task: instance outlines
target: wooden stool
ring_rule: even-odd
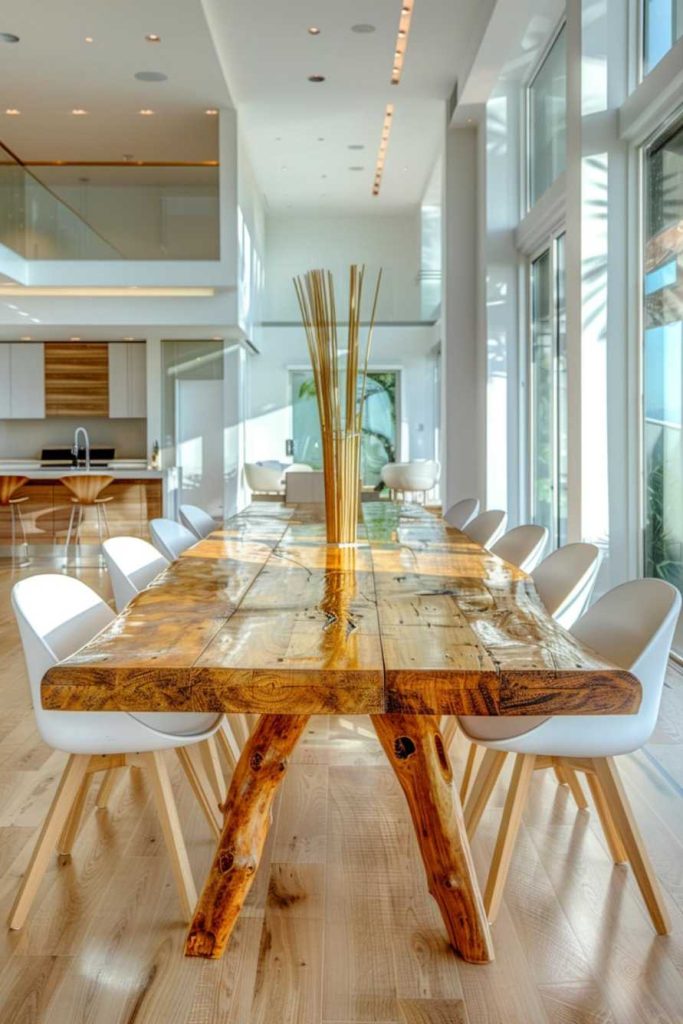
[[[0,508],[9,509],[11,522],[11,552],[12,564],[22,566],[29,564],[28,547],[24,523],[20,506],[29,500],[29,495],[15,497],[16,492],[29,480],[26,476],[0,476]],[[23,539],[19,546],[25,548],[25,558],[22,562],[17,556],[17,524]]]
[[[84,516],[85,507],[94,507],[97,515],[97,523],[100,548],[105,535],[109,538],[110,532],[105,505],[112,500],[113,496],[101,498],[101,493],[113,480],[113,476],[105,475],[86,474],[62,477],[60,482],[72,493],[71,501],[73,505],[71,512],[65,545],[65,566],[68,562],[69,548],[72,538],[77,551],[80,543],[80,531]]]

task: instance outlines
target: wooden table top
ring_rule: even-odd
[[[313,506],[290,507],[265,501],[250,507],[182,555],[89,644],[47,673],[42,684],[43,705],[48,709],[150,711],[211,711],[300,714],[379,713],[512,715],[633,713],[639,707],[641,686],[630,673],[610,665],[563,630],[544,610],[530,578],[418,506],[378,502],[366,503],[359,547],[329,548],[320,512]]]

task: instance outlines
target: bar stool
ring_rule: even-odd
[[[15,496],[17,491],[29,480],[27,476],[0,476],[0,508],[9,510],[11,523],[11,556],[13,565],[23,566],[29,564],[28,547],[23,517],[21,513],[21,505],[29,500],[29,495]],[[23,539],[19,546],[25,548],[25,558],[22,562],[17,555],[17,525]]]
[[[84,518],[85,508],[94,507],[96,511],[99,542],[101,547],[104,537],[110,537],[110,532],[105,505],[112,500],[114,496],[100,497],[101,493],[113,480],[113,476],[105,475],[89,474],[62,477],[61,482],[71,494],[71,501],[73,505],[70,516],[65,545],[65,564],[68,564],[69,548],[72,538],[77,551],[80,543],[80,531]]]

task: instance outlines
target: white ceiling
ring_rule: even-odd
[[[0,31],[20,35],[20,44],[0,44],[3,85],[0,112],[0,136],[23,160],[166,160],[201,161],[217,157],[217,118],[205,115],[205,109],[232,106],[231,93],[239,112],[242,135],[270,209],[283,212],[304,207],[328,210],[388,212],[420,202],[443,140],[447,101],[460,70],[468,68],[483,32],[493,0],[413,0],[412,27],[400,86],[389,84],[402,0],[346,0],[345,4],[307,0],[1,0]],[[381,193],[374,199],[371,190],[386,103],[396,106]],[[168,74],[167,82],[146,83],[135,80],[134,72],[150,70]],[[359,22],[376,26],[373,33],[356,34],[350,28]],[[327,77],[323,84],[309,84],[306,76],[319,73]],[[150,31],[162,36],[160,44],[144,41]],[[315,38],[306,29],[314,23],[322,30]],[[72,116],[73,108],[87,109],[87,117]],[[139,109],[155,109],[154,117],[140,116]],[[6,116],[5,108],[19,108],[20,116]]]
[[[0,30],[21,36],[18,44],[0,44],[1,87],[0,138],[23,159],[122,160],[127,153],[140,160],[208,160],[217,158],[217,118],[205,115],[204,110],[232,104],[199,0],[2,0],[0,7]],[[166,73],[168,81],[147,83],[134,79],[135,72],[152,70]],[[145,41],[148,32],[161,35],[159,44]],[[72,116],[71,109],[86,108],[88,116]],[[20,109],[20,116],[6,116],[5,108]],[[139,109],[155,109],[155,116],[140,116]],[[84,37],[91,36],[95,42],[87,44]]]
[[[467,53],[478,44],[491,5],[490,0],[414,0],[412,24],[401,83],[392,87],[390,79],[402,0],[348,0],[339,4],[317,0],[204,0],[257,176],[271,209],[322,207],[381,211],[419,202],[437,157],[444,131],[447,102]],[[385,108],[389,101],[396,106],[380,198],[374,199],[371,192]],[[374,24],[376,32],[356,35],[350,28],[357,23]],[[324,84],[310,84],[307,75],[325,74]],[[310,24],[322,29],[318,37],[307,34]],[[352,144],[365,146],[363,150],[349,150]],[[363,166],[363,171],[349,171],[350,166]]]

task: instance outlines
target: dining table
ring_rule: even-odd
[[[294,749],[312,715],[368,715],[407,800],[430,891],[439,908],[451,947],[467,961],[482,964],[494,959],[492,940],[476,876],[449,754],[440,728],[444,716],[528,716],[629,714],[637,711],[642,693],[637,679],[579,642],[547,613],[529,575],[483,548],[432,511],[417,505],[380,500],[362,504],[356,545],[328,545],[322,506],[261,502],[250,505],[186,551],[133,600],[121,614],[80,650],[48,671],[41,684],[44,708],[89,711],[247,713],[258,717],[234,769],[224,803],[222,832],[185,944],[187,957],[221,957],[258,869],[271,818],[271,807]]]

